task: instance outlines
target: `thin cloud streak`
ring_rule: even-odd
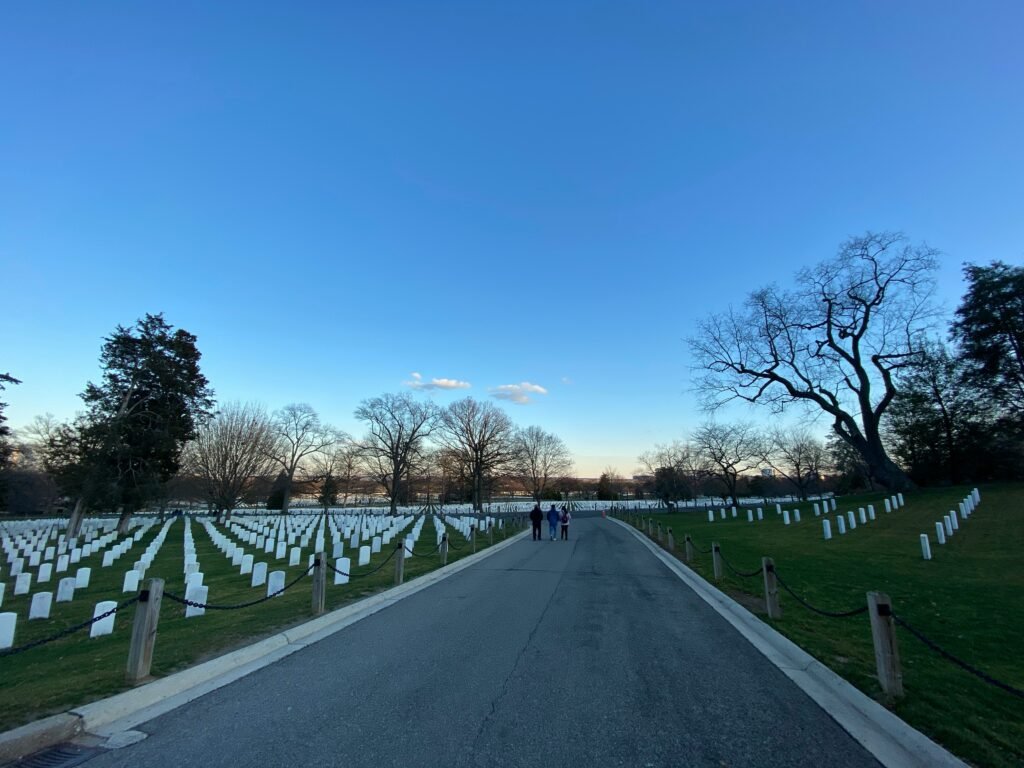
[[[411,375],[411,380],[404,382],[404,385],[416,390],[446,390],[467,389],[472,387],[469,382],[451,378],[433,378],[428,382],[423,380],[422,374],[414,371]]]
[[[548,390],[540,385],[533,384],[529,382],[523,382],[519,384],[511,384],[501,385],[490,390],[492,397],[522,405],[530,403],[531,399],[530,394],[537,394],[544,395],[548,394]]]

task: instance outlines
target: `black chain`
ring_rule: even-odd
[[[897,615],[893,614],[894,621],[908,631],[926,646],[951,662],[984,681],[1020,698],[1024,698],[1024,691],[994,678],[960,659],[939,646]]]
[[[736,569],[727,561],[719,548],[719,556],[721,560],[725,565],[727,569],[735,575],[742,578],[749,578],[758,576],[762,574],[764,570],[763,566],[759,567],[757,570],[749,572],[743,572]]]
[[[799,603],[809,610],[820,615],[833,618],[844,618],[859,615],[867,612],[867,605],[849,611],[833,612],[820,609],[808,603],[793,591],[784,581],[779,575],[777,570],[775,570],[776,581]]]
[[[103,619],[115,614],[119,610],[129,606],[139,601],[140,597],[136,596],[124,601],[109,611],[80,623],[67,628],[54,635],[15,647],[0,650],[0,657],[12,656],[69,636]]]
[[[164,592],[163,595],[172,601],[186,606],[204,609],[217,610],[236,610],[253,606],[267,601],[285,592],[309,574],[315,566],[315,564],[310,566],[292,581],[280,589],[261,598],[248,602],[232,605],[219,605],[207,604],[194,601],[188,599],[169,592]]]
[[[389,556],[374,569],[365,573],[357,574],[351,574],[345,573],[332,565],[329,560],[325,560],[328,569],[337,574],[352,579],[364,577],[372,575],[380,570],[393,558],[399,547],[395,547]]]
[[[704,554],[709,554],[712,552],[712,548],[704,549],[698,546],[695,541],[691,537],[690,541],[697,551]]]
[[[441,542],[439,542],[435,548],[431,551],[426,553],[418,553],[411,549],[408,550],[409,554],[415,557],[429,557],[435,554],[439,551],[441,546]]]

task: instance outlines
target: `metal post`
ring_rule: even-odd
[[[154,578],[146,580],[146,586],[141,590],[135,613],[126,669],[127,682],[135,686],[149,677],[159,618],[160,609],[165,580]]]
[[[889,696],[900,697],[904,695],[901,667],[898,651],[891,600],[887,594],[879,592],[867,592],[867,599],[876,660],[877,675],[883,691]]]
[[[764,588],[767,615],[772,619],[777,619],[781,618],[782,614],[778,596],[778,585],[772,558],[766,557],[762,557]]]
[[[723,572],[720,551],[720,545],[716,542],[712,542],[713,568],[715,582],[722,580]]]

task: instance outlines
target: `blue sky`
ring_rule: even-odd
[[[699,423],[684,340],[698,319],[742,301],[747,292],[832,255],[841,241],[867,230],[899,230],[942,251],[939,296],[951,311],[962,292],[960,264],[1024,258],[1024,4],[1004,3],[518,2],[303,3],[20,3],[0,8],[0,269],[4,310],[0,319],[0,368],[25,381],[4,394],[14,427],[43,412],[72,416],[86,381],[96,379],[102,336],[152,311],[197,335],[206,373],[221,400],[257,400],[269,407],[308,401],[327,420],[358,434],[351,412],[365,398],[442,378],[471,384],[470,388],[419,390],[442,405],[457,397],[524,393],[530,401],[499,400],[518,424],[542,426],[566,439],[584,477],[611,465],[628,475],[641,451],[683,435]]]

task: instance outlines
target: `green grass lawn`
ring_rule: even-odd
[[[114,634],[90,640],[88,630],[11,657],[0,657],[0,731],[126,690],[125,668],[135,607],[128,607],[117,616]],[[167,599],[163,600],[151,672],[157,678],[245,645],[312,617],[311,597],[312,579],[307,577],[279,597],[242,610],[207,610],[203,616],[184,619],[184,607]],[[13,597],[13,582],[4,561],[4,579],[8,582],[7,595],[0,610],[18,613],[16,647],[50,635],[91,617],[95,602],[106,599],[122,600],[132,596],[121,592],[123,576],[161,529],[159,524],[111,567],[101,568],[102,552],[69,567],[69,574],[56,574],[49,587],[56,593],[58,577],[73,575],[77,567],[92,566],[90,588],[76,591],[73,603],[53,603],[50,620],[27,620],[30,596]],[[249,575],[240,576],[237,569],[215,546],[202,525],[193,520],[192,533],[210,604],[237,604],[266,595],[266,586],[251,588]],[[176,519],[146,576],[165,578],[165,591],[184,596],[184,522]],[[372,576],[353,579],[346,585],[333,585],[333,573],[327,572],[327,610],[333,610],[394,585],[393,560]],[[441,556],[432,553],[425,557],[408,557],[405,562],[405,581],[438,568]],[[268,571],[285,570],[287,584],[305,570],[310,547],[303,549],[302,566],[289,568],[268,553],[255,558],[268,562]],[[470,542],[449,526],[448,531],[453,544],[448,560],[449,564],[471,554]],[[352,575],[369,572],[393,551],[394,541],[373,557],[369,566],[356,567],[357,556],[346,547],[345,555],[352,555]],[[435,548],[434,524],[428,518],[414,551],[429,553]],[[479,534],[477,551],[489,545],[489,536]],[[238,543],[222,525],[217,528]],[[505,537],[496,531],[495,544]],[[255,550],[244,543],[247,553]]]
[[[936,544],[934,523],[968,493],[967,487],[906,494],[906,507],[886,515],[881,494],[838,498],[837,513],[874,503],[877,520],[839,537],[832,513],[833,540],[824,542],[821,520],[814,517],[811,503],[785,505],[800,508],[803,522],[786,526],[771,504],[761,522],[748,523],[743,510],[736,519],[708,523],[706,510],[651,516],[674,530],[677,557],[683,558],[683,538],[688,533],[699,548],[708,549],[717,541],[724,557],[737,571],[750,572],[760,567],[762,555],[773,557],[778,573],[795,592],[817,608],[838,612],[864,605],[866,591],[882,591],[892,597],[894,612],[952,654],[1006,683],[1024,690],[1024,486],[981,487],[981,505],[944,547]],[[974,677],[936,654],[901,627],[897,631],[906,697],[887,702],[875,677],[875,661],[868,617],[826,618],[808,611],[780,588],[782,618],[770,624],[860,689],[956,754],[978,765],[1004,767],[1024,765],[1024,701]],[[739,578],[727,572],[718,586],[766,620],[762,577]],[[707,580],[714,581],[711,554],[698,554],[691,567]],[[919,534],[930,535],[933,560],[922,560]]]

